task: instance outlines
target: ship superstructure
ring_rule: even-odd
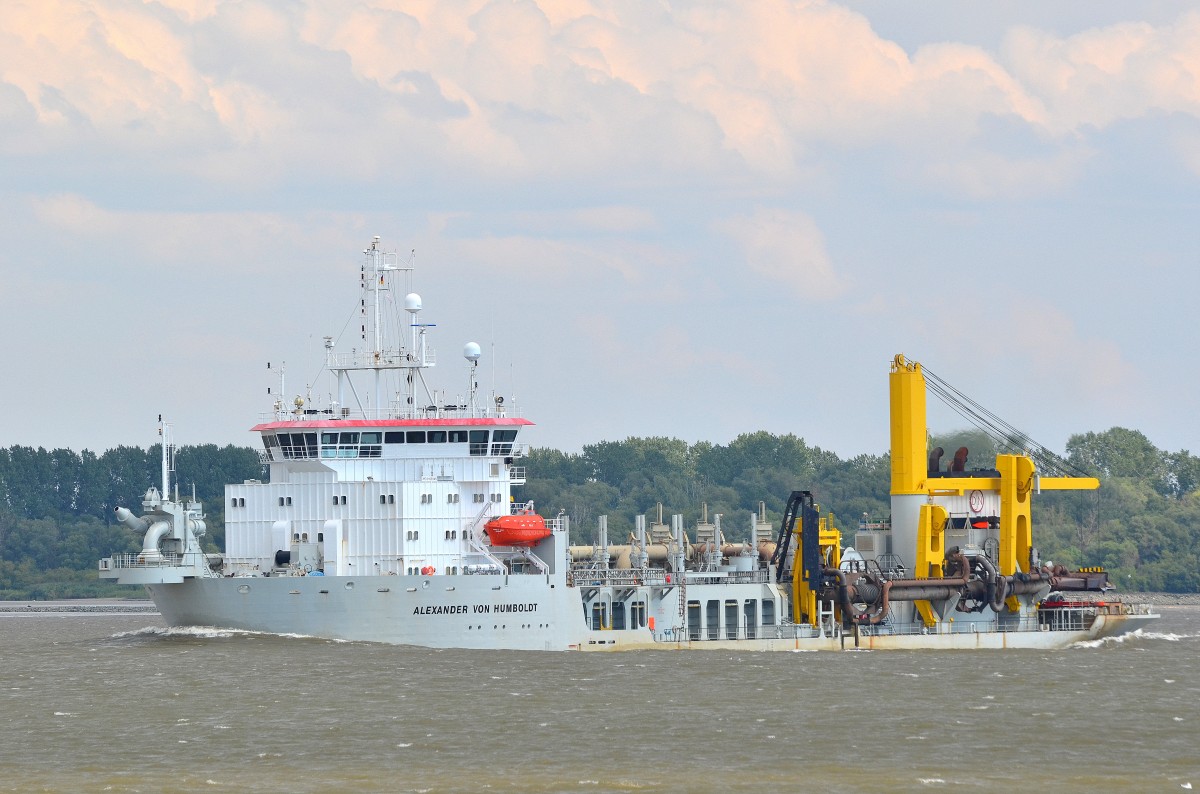
[[[1043,568],[1032,551],[1029,499],[1039,487],[1095,487],[1094,481],[1041,478],[1027,455],[1000,456],[989,472],[941,471],[925,451],[924,385],[920,367],[897,356],[892,375],[893,514],[891,528],[864,528],[846,545],[830,514],[822,516],[810,492],[793,492],[777,531],[763,509],[745,513],[747,542],[729,542],[717,516],[706,516],[690,535],[679,516],[640,517],[633,531],[611,543],[603,516],[591,546],[570,546],[568,518],[541,516],[533,504],[513,502],[511,487],[525,481],[523,432],[531,425],[504,395],[478,393],[479,345],[464,346],[466,389],[452,396],[427,385],[426,374],[435,364],[420,296],[410,290],[412,267],[381,248],[377,237],[363,254],[357,343],[347,352],[326,339],[326,366],[336,384],[336,395],[322,403],[307,395],[285,400],[283,376],[271,413],[251,429],[260,436],[268,477],[225,487],[225,554],[204,555],[199,540],[205,529],[201,504],[171,494],[172,446],[163,423],[163,487],[147,491],[141,517],[119,507],[117,519],[144,535],[142,552],[101,559],[100,576],[146,587],[169,625],[203,625],[435,647],[583,650],[655,648],[835,649],[854,645],[881,648],[1052,647],[1134,629],[1153,615],[1113,601],[1046,599],[1052,590],[1102,591],[1107,577]]]

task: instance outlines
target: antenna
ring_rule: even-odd
[[[470,362],[470,367],[468,373],[468,387],[467,392],[468,398],[467,402],[469,410],[474,411],[478,384],[476,377],[476,372],[481,352],[480,346],[474,342],[470,342],[465,345],[463,353],[465,359]]]
[[[174,445],[171,439],[170,425],[163,421],[162,415],[160,413],[158,433],[161,439],[161,472],[162,496],[164,500],[170,498],[170,476],[174,469]]]

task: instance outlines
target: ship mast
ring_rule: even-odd
[[[171,474],[174,470],[174,456],[175,448],[170,436],[170,425],[164,422],[161,413],[158,418],[159,426],[158,432],[161,439],[161,468],[162,500],[170,499],[170,484]]]
[[[377,235],[364,253],[365,259],[361,274],[363,294],[360,309],[362,318],[360,333],[364,349],[345,353],[335,352],[327,340],[327,367],[337,375],[337,403],[341,408],[341,417],[348,417],[351,412],[347,405],[347,391],[355,403],[358,414],[365,418],[387,418],[383,378],[388,370],[403,370],[396,392],[399,404],[391,413],[395,415],[414,414],[418,385],[425,390],[429,403],[434,402],[420,370],[436,365],[433,354],[426,346],[426,329],[432,325],[418,322],[417,316],[422,308],[420,295],[410,292],[405,296],[403,308],[410,316],[411,336],[407,341],[399,326],[389,331],[389,321],[398,324],[401,320],[388,318],[392,273],[404,272],[407,287],[413,268],[413,262],[401,264],[395,252],[385,252],[380,246],[380,239]],[[369,392],[360,396],[349,376],[353,371],[371,371],[373,380]]]

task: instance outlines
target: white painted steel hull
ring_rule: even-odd
[[[1099,615],[1089,628],[1081,630],[962,631],[951,633],[862,633],[856,638],[850,630],[837,636],[821,636],[803,626],[756,626],[754,638],[679,640],[686,632],[654,632],[647,628],[593,631],[586,622],[580,590],[541,576],[325,577],[191,578],[182,583],[147,585],[165,621],[172,626],[204,626],[434,648],[583,651],[660,650],[729,650],[744,651],[1057,649],[1081,642],[1129,633],[1157,618],[1156,614]]]

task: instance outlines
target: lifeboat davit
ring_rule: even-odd
[[[532,546],[551,534],[551,530],[539,514],[517,514],[498,517],[493,519],[485,524],[484,530],[493,545],[515,547]]]

